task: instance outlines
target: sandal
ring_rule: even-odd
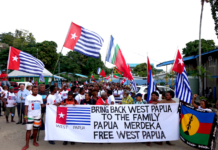
[[[24,150],[25,150],[29,148],[29,146],[25,146],[21,149]]]
[[[32,144],[35,146],[38,147],[39,145],[37,142]]]

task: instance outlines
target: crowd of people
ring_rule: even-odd
[[[151,96],[151,100],[147,102],[147,94],[136,93],[132,88],[131,85],[123,85],[119,83],[108,83],[105,85],[99,82],[100,83],[83,84],[85,85],[75,84],[75,85],[71,83],[71,85],[67,83],[62,84],[61,88],[58,88],[57,83],[55,83],[48,88],[47,90],[45,84],[29,84],[25,89],[25,86],[21,84],[18,93],[14,94],[14,88],[11,86],[4,85],[2,88],[0,85],[0,90],[3,112],[6,119],[6,123],[15,122],[14,118],[15,114],[15,108],[17,108],[18,119],[17,124],[26,125],[26,144],[22,150],[28,149],[29,145],[29,141],[32,136],[33,140],[33,146],[39,146],[36,140],[37,133],[46,112],[46,105],[57,105],[55,106],[64,105],[112,105],[137,104],[144,104],[173,103],[177,103],[172,99],[174,96],[174,91],[167,91],[165,95],[160,98],[159,95],[160,91],[152,92]],[[200,109],[205,109],[210,111],[207,102],[203,100],[200,102],[200,106],[196,105],[194,102],[197,95],[193,96],[192,104],[195,108]],[[68,141],[64,141],[62,145],[67,145]],[[55,144],[55,141],[49,141],[50,144]],[[165,142],[169,145],[171,145],[171,142]],[[162,145],[161,141],[156,143]],[[31,136],[31,130],[33,130],[33,134]],[[147,142],[148,147],[151,143]],[[1,110],[0,110],[0,114],[2,117]],[[9,116],[11,120],[9,122]],[[75,144],[73,141],[71,144]],[[218,109],[218,102],[217,107]]]

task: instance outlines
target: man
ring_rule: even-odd
[[[123,98],[121,103],[119,104],[134,104],[134,100],[132,98],[129,94],[129,91],[127,90],[125,90],[123,94]]]
[[[1,99],[2,93],[3,95],[3,90],[1,86],[0,85],[0,116],[4,116],[1,114],[1,110],[2,104],[1,103],[2,103]]]
[[[75,98],[77,101],[79,105],[80,103],[84,98],[85,100],[85,94],[84,96],[85,91],[84,88],[80,88],[79,91],[79,93]]]
[[[151,97],[151,101],[150,99],[149,104],[157,104],[158,103],[159,95],[155,90],[153,93],[152,91]]]
[[[36,141],[37,132],[39,127],[40,127],[41,123],[41,108],[46,106],[43,103],[43,101],[42,96],[38,94],[38,88],[37,86],[33,86],[32,89],[32,94],[27,96],[25,102],[25,113],[24,117],[26,124],[27,122],[26,129],[26,145],[21,149],[24,150],[25,150],[29,148],[29,141],[31,133],[32,128],[33,130],[33,145],[37,147],[39,145]]]
[[[167,91],[166,94],[166,99],[164,99],[158,102],[159,103],[175,103],[177,102],[171,99],[174,98],[174,92],[172,91]],[[168,141],[166,141],[166,144],[171,145],[173,145]],[[157,144],[162,145],[162,142],[158,142]]]
[[[17,123],[17,124],[21,124],[22,123],[22,125],[26,124],[24,121],[24,113],[25,107],[24,105],[26,97],[30,94],[28,90],[25,89],[25,85],[24,84],[20,84],[20,89],[17,94],[16,99],[17,109],[19,120]],[[22,119],[23,120],[23,124],[22,121]]]
[[[56,94],[57,92],[57,86],[56,88],[53,84],[50,88],[50,93],[47,98],[47,104],[50,105],[48,104],[53,105],[59,106],[59,103],[61,103],[61,101],[59,101],[59,99]]]
[[[94,91],[95,89],[98,93],[99,98],[101,95],[101,91],[100,93],[99,87],[96,83],[94,86]]]
[[[45,84],[40,84],[39,86],[39,90],[38,94],[42,96],[43,102],[43,104],[46,104],[47,100],[48,93],[45,89]],[[46,107],[44,107],[40,110],[43,110],[41,111],[42,115],[43,116],[46,110]]]
[[[7,85],[9,88],[10,86],[10,82],[8,80],[8,76],[5,71],[6,70],[2,70],[2,72],[0,76],[0,78],[2,82],[2,86]]]
[[[114,105],[115,101],[114,95],[113,95],[111,90],[108,90],[107,93],[108,97],[108,101],[107,99],[109,105]]]
[[[131,90],[131,96],[134,101],[135,102],[136,102],[136,98],[135,94],[136,94],[134,90]]]
[[[120,97],[120,95],[118,87],[117,88],[116,84],[113,92],[114,97]]]
[[[61,104],[62,105],[66,106],[67,105],[78,105],[78,103],[74,98],[76,95],[72,93],[74,92],[70,91],[68,93],[68,98],[62,101]],[[64,140],[63,145],[67,145],[68,143],[68,141],[65,141]],[[76,142],[71,142],[71,145],[74,145],[75,143]]]
[[[14,92],[14,87],[10,86],[12,87],[9,87],[9,91],[8,93],[4,93],[4,99],[6,107],[6,114],[5,112],[6,119],[6,123],[9,123],[8,119],[10,112],[11,114],[11,122],[16,122],[13,120],[15,113],[15,108],[16,102],[15,104],[16,98],[16,96]]]
[[[86,85],[84,85],[84,89],[87,94],[88,92],[88,86]]]
[[[96,101],[96,105],[109,105],[107,101],[107,94],[108,93],[105,92],[101,93],[101,98],[100,98]]]
[[[135,104],[147,104],[146,100],[144,100],[142,99],[142,95],[143,94],[139,93],[135,96],[136,98]]]
[[[62,99],[63,100],[67,99],[68,95],[69,90],[68,92],[66,84],[63,88],[63,91],[61,91],[61,95]]]
[[[6,106],[5,105],[5,99],[7,99],[8,89],[9,88],[5,85],[4,87],[3,85],[3,91],[1,95],[2,102],[2,106],[4,114],[5,115]]]
[[[90,99],[91,97],[91,93],[85,93],[85,99],[83,99],[80,103],[80,105],[95,105],[96,103],[96,101],[92,99]]]

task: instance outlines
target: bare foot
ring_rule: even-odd
[[[21,149],[24,150],[25,150],[29,148],[29,144],[27,147],[26,145]]]
[[[35,146],[38,147],[40,145],[36,142],[32,144]]]

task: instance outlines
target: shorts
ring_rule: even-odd
[[[28,119],[26,126],[26,130],[38,129],[41,125],[41,114],[40,116],[30,117],[31,116],[27,117],[27,121]]]
[[[8,117],[10,113],[14,115],[13,116],[15,115],[15,106],[13,107],[6,107],[5,115]]]

